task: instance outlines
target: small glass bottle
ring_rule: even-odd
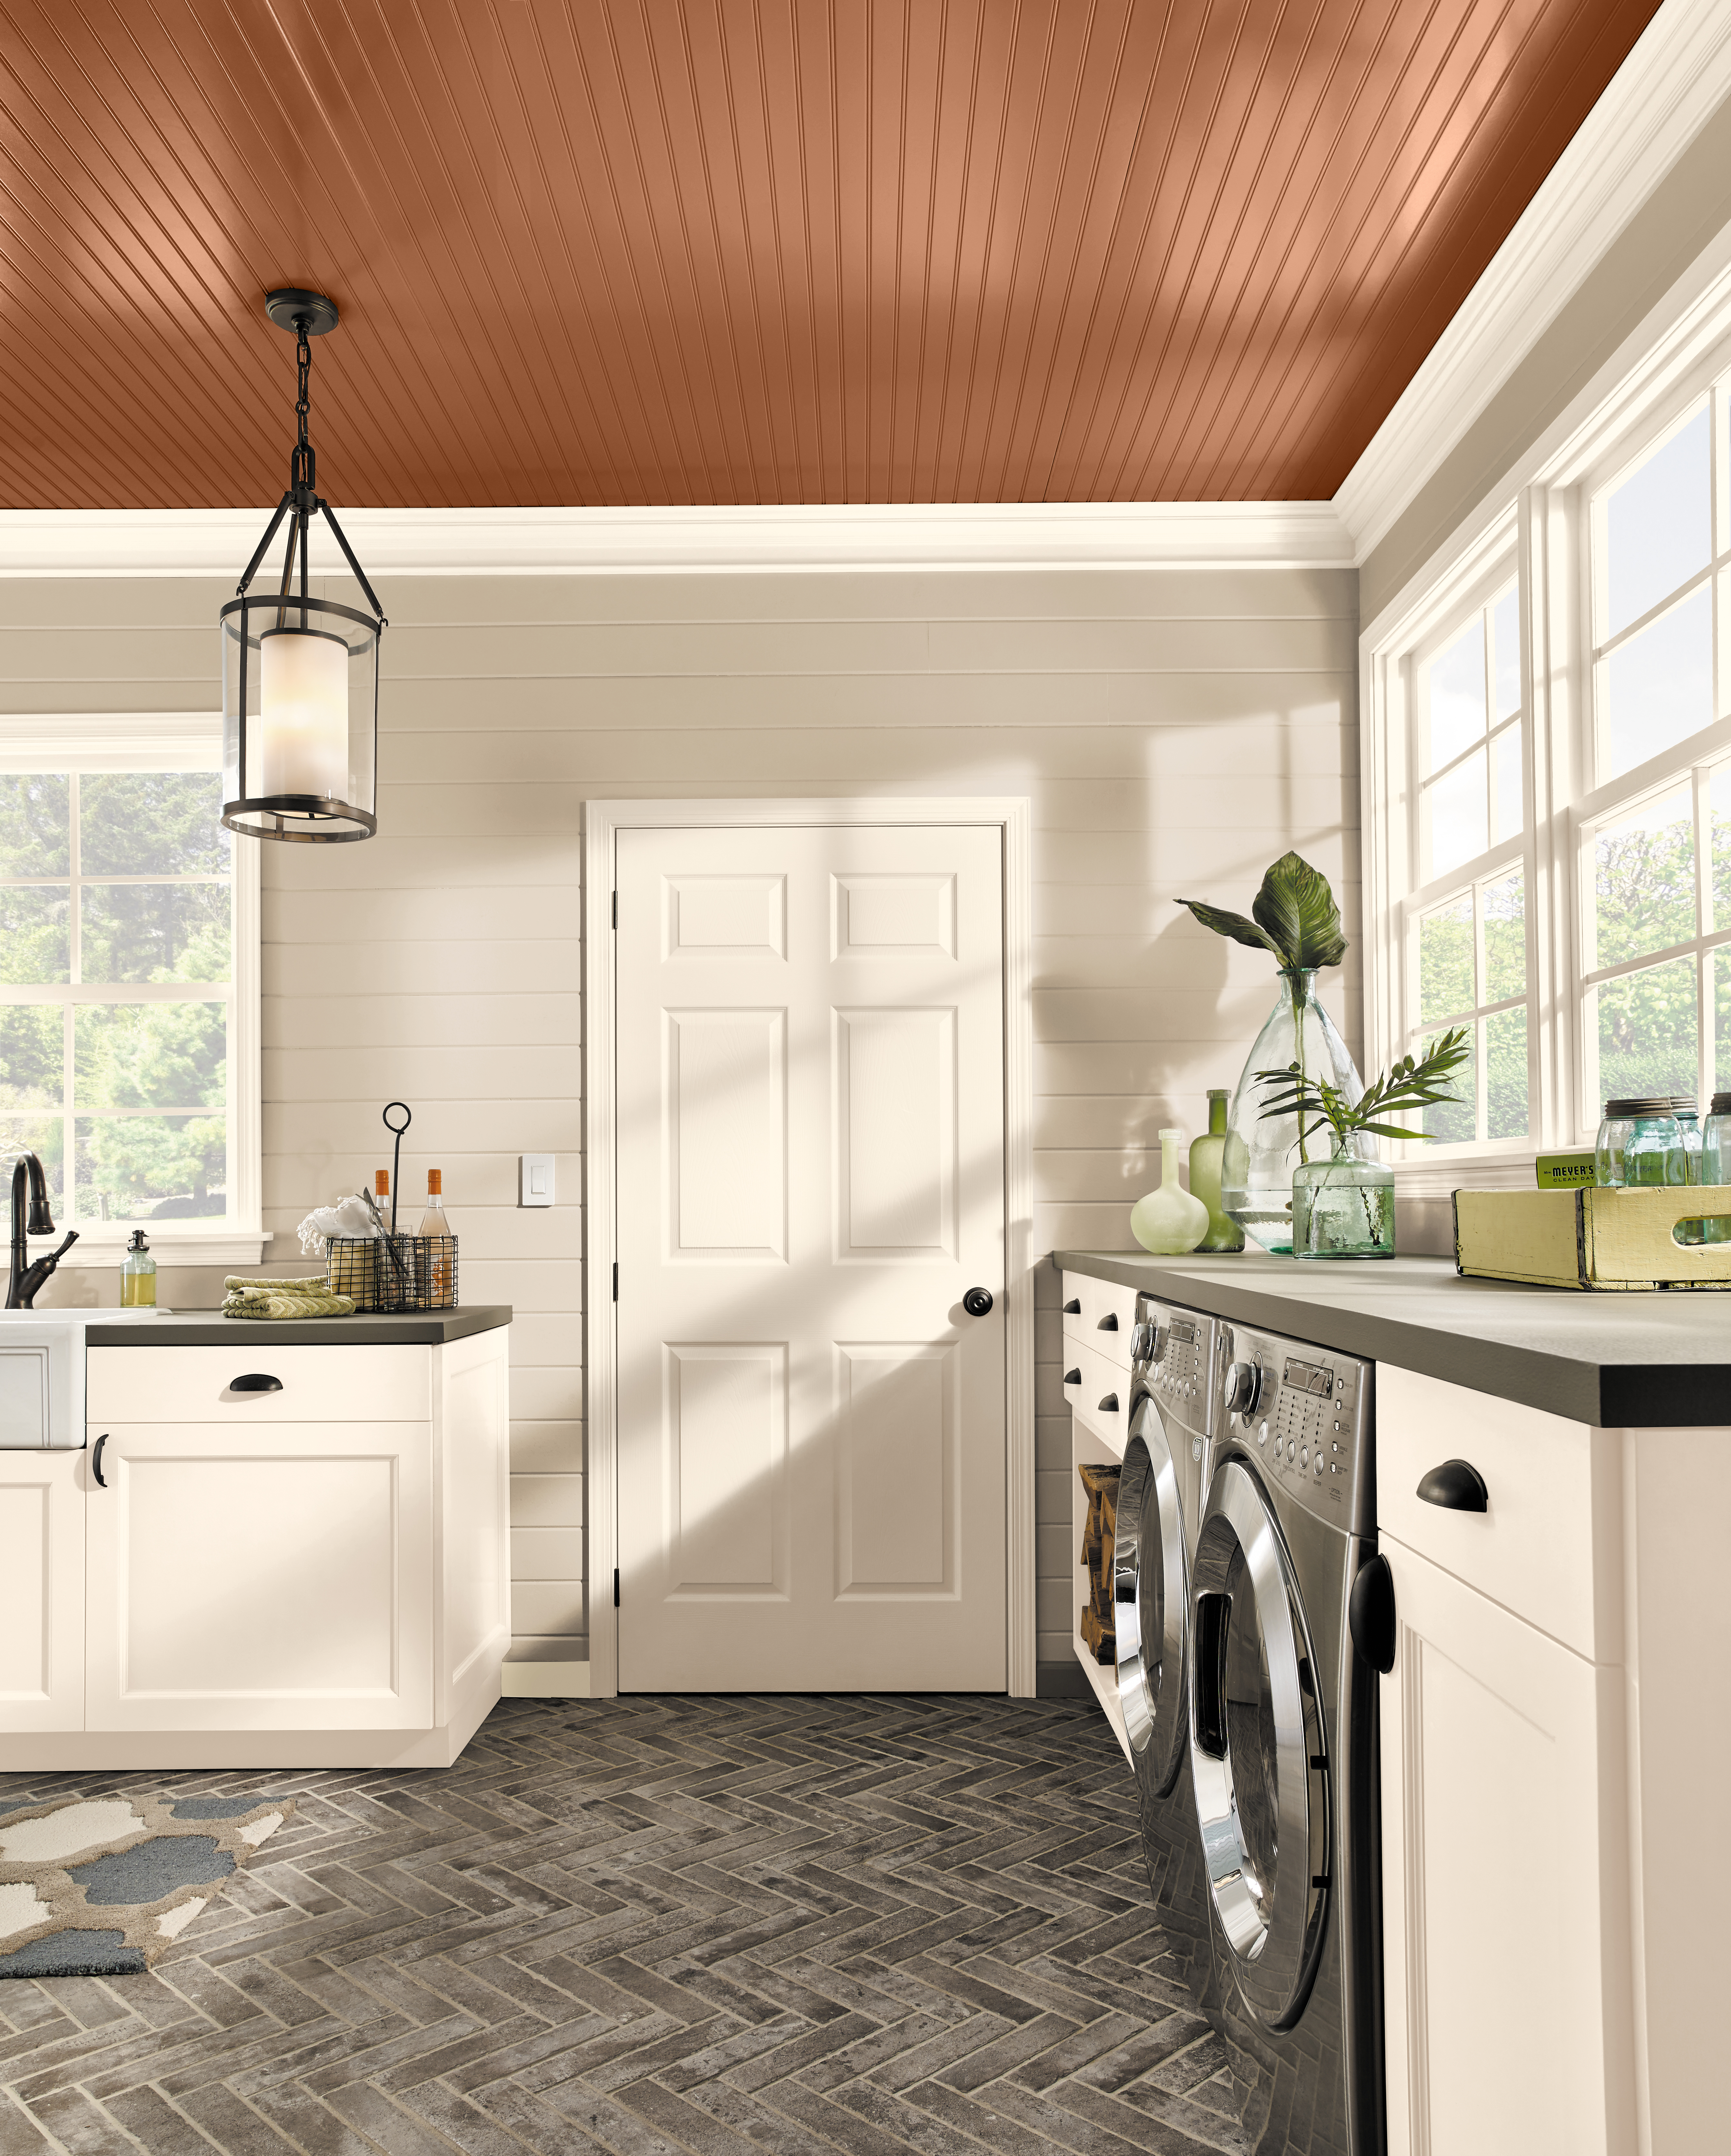
[[[418,1228],[418,1238],[433,1241],[433,1246],[428,1258],[427,1301],[431,1306],[443,1307],[454,1304],[454,1238],[442,1203],[442,1170],[428,1169],[427,1204]]]
[[[1237,1253],[1245,1248],[1245,1235],[1241,1226],[1221,1209],[1222,1155],[1227,1141],[1229,1091],[1224,1089],[1208,1089],[1209,1128],[1192,1142],[1188,1158],[1191,1194],[1202,1200],[1209,1214],[1209,1228],[1196,1250],[1205,1253]]]
[[[1209,1229],[1210,1213],[1203,1201],[1184,1188],[1180,1177],[1179,1149],[1184,1133],[1175,1127],[1160,1131],[1163,1173],[1160,1185],[1137,1202],[1131,1212],[1130,1226],[1133,1235],[1144,1249],[1156,1255],[1178,1255],[1194,1251]]]
[[[131,1233],[120,1270],[120,1307],[125,1308],[155,1308],[156,1302],[156,1262],[149,1248],[142,1229],[135,1229]]]
[[[1683,1173],[1682,1180],[1687,1184],[1698,1185],[1702,1179],[1702,1136],[1696,1099],[1692,1096],[1671,1096],[1671,1106],[1678,1122],[1683,1152]]]

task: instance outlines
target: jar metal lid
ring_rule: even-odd
[[[1608,1100],[1605,1105],[1605,1116],[1607,1120],[1658,1116],[1668,1118],[1674,1116],[1674,1105],[1670,1096],[1643,1096]]]
[[[1716,1092],[1712,1098],[1709,1111],[1711,1115],[1731,1114],[1731,1092]]]

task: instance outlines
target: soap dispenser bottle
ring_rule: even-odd
[[[142,1229],[132,1230],[120,1270],[120,1306],[124,1308],[155,1308],[156,1302],[156,1261],[151,1255]]]

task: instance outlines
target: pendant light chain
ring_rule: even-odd
[[[310,383],[311,354],[306,317],[297,317],[297,401],[295,408],[299,437],[291,460],[291,488],[310,494],[315,487],[315,458],[309,440]]]

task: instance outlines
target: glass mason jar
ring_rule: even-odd
[[[1678,1123],[1682,1152],[1682,1181],[1688,1184],[1699,1184],[1702,1179],[1702,1135],[1696,1100],[1692,1096],[1671,1096],[1671,1106]]]
[[[1337,1152],[1326,1161],[1301,1164],[1294,1172],[1292,1186],[1293,1255],[1297,1259],[1391,1258],[1395,1255],[1394,1170],[1381,1163]]]
[[[1731,1185],[1731,1092],[1716,1092],[1713,1097],[1703,1133],[1700,1179],[1703,1186]],[[1703,1240],[1709,1243],[1731,1242],[1731,1217],[1707,1217],[1703,1220]]]
[[[1682,1183],[1686,1178],[1686,1158],[1681,1130],[1667,1096],[1628,1101],[1630,1130],[1623,1148],[1623,1186],[1629,1188],[1668,1187]]]
[[[1315,1132],[1301,1142],[1297,1117],[1288,1113],[1264,1118],[1259,1111],[1268,1095],[1257,1073],[1297,1066],[1312,1081],[1326,1077],[1354,1105],[1362,1097],[1362,1083],[1339,1031],[1316,996],[1315,970],[1282,971],[1277,1003],[1250,1052],[1233,1097],[1221,1168],[1223,1209],[1271,1254],[1291,1255],[1293,1249],[1293,1183],[1297,1168],[1328,1160],[1332,1148],[1327,1132]],[[1349,1149],[1349,1157],[1375,1162],[1375,1141],[1355,1136]]]

